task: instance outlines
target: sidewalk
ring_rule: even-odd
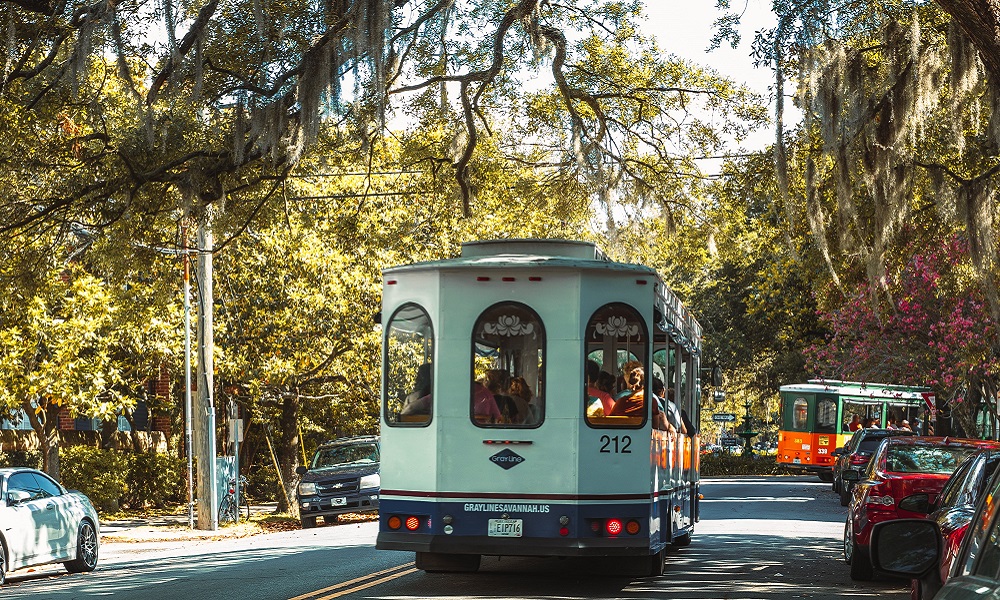
[[[263,527],[259,521],[244,522],[221,525],[217,531],[193,529],[189,526],[188,514],[158,515],[145,518],[132,518],[124,520],[101,520],[100,527],[101,543],[128,543],[165,542],[195,540],[209,540],[245,537],[267,532],[278,528]],[[251,505],[251,516],[274,513],[276,504]]]

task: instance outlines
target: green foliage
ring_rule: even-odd
[[[114,450],[105,450],[89,446],[73,446],[60,449],[62,484],[70,489],[75,489],[84,493],[99,511],[116,510],[128,490],[128,482],[129,462],[127,454]]]
[[[700,459],[702,476],[772,475],[784,475],[796,473],[785,466],[777,463],[775,455],[765,455],[753,454],[746,456],[739,454],[731,454],[723,452],[703,454]]]
[[[125,480],[126,488],[122,503],[134,509],[139,509],[147,507],[162,508],[168,503],[182,501],[186,496],[186,461],[172,454],[143,452],[127,454],[128,470]]]
[[[26,467],[40,469],[42,465],[42,458],[39,453],[28,451],[11,451],[9,452],[0,452],[0,467]]]
[[[102,449],[90,446],[74,446],[61,448],[62,472],[62,482],[68,489],[76,489],[87,495],[100,512],[115,511],[121,504],[133,509],[152,507],[161,508],[168,502],[179,502],[184,496],[184,465],[182,460],[172,455],[153,453],[133,453],[110,449]]]

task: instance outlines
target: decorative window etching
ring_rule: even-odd
[[[513,315],[502,315],[498,318],[496,323],[485,323],[483,327],[484,332],[491,335],[498,335],[506,337],[511,337],[531,334],[534,339],[536,336],[533,323],[522,323],[520,317]]]
[[[639,335],[639,325],[634,323],[629,324],[627,317],[616,315],[608,317],[607,323],[597,323],[594,330],[601,335],[617,337],[625,336],[628,338]]]

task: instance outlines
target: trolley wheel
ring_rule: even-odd
[[[301,516],[301,528],[304,529],[315,528],[317,523],[317,517],[313,516],[314,517]]]
[[[481,554],[452,554],[429,552],[416,552],[415,564],[416,568],[431,573],[462,572],[477,572],[480,566]]]
[[[692,541],[692,535],[690,531],[677,537],[672,540],[672,545],[676,547],[686,547],[690,545]]]
[[[339,517],[338,515],[327,515],[323,517],[323,521],[325,525],[332,525],[338,523]]]
[[[664,575],[665,565],[665,549],[661,549],[660,551],[646,558],[649,564],[648,565],[647,576],[652,577],[658,577]]]

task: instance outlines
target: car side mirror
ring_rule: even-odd
[[[308,467],[300,465],[300,466],[296,467],[295,473],[299,475],[302,475],[308,472]]]
[[[841,477],[843,481],[850,481],[855,482],[860,480],[860,472],[855,469],[847,469],[842,472]]]
[[[922,519],[898,519],[877,524],[873,527],[870,546],[872,565],[878,571],[898,577],[920,579],[938,565],[941,551],[941,535],[938,526],[935,522]]]
[[[842,454],[843,454],[844,450],[843,446],[838,448],[834,449],[831,454],[833,456],[838,456]]]
[[[31,495],[29,492],[22,490],[12,490],[8,492],[6,500],[8,506],[15,506],[31,499]]]

